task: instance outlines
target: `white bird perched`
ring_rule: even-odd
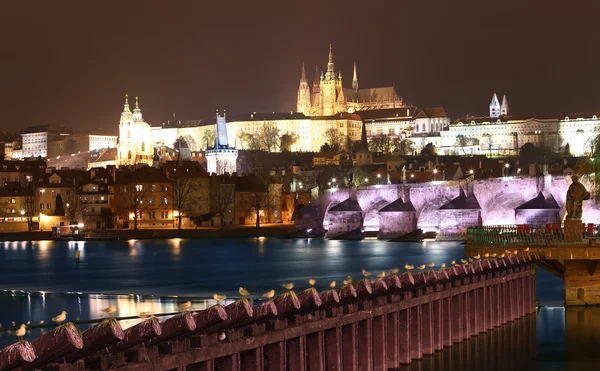
[[[61,323],[65,321],[67,313],[66,311],[62,311],[61,314],[58,315],[52,318],[52,321],[55,322],[60,325]]]
[[[436,264],[434,263],[436,262],[432,262],[426,265],[430,268],[434,268]]]
[[[414,265],[406,264],[405,264],[404,268],[408,271],[413,270],[411,269],[415,269],[415,266]]]
[[[456,265],[456,261],[454,260],[452,260],[450,264],[452,265]]]
[[[294,283],[285,283],[287,284],[282,284],[282,288],[283,287],[288,290],[293,290],[294,287]]]
[[[15,327],[16,326],[16,322],[14,321],[12,321],[12,327]]]
[[[44,324],[44,320],[40,320],[39,324]]]
[[[16,331],[16,335],[19,341],[23,339],[22,338],[26,333],[26,326],[25,324],[21,324],[20,328]]]
[[[382,272],[381,273],[377,275],[378,279],[382,279],[386,277],[386,272],[384,271]]]
[[[314,286],[316,282],[316,280],[312,278],[311,277],[308,281],[308,283],[310,287],[314,287]]]
[[[473,263],[475,261],[471,258],[469,258],[467,259],[469,263]]]
[[[224,332],[220,333],[218,337],[219,341],[224,341],[226,338],[226,334],[227,333]]]
[[[426,266],[424,263],[423,265],[419,265],[417,268],[422,271],[426,268]]]
[[[485,259],[486,258],[487,258],[491,255],[488,253],[486,253],[483,255]]]
[[[348,285],[352,283],[353,281],[352,277],[351,276],[347,276],[345,280],[343,281],[344,285]]]
[[[366,271],[363,267],[362,272],[362,273],[364,277],[368,277],[373,273]]]
[[[505,256],[505,254],[502,254],[498,257],[500,258],[504,258]]]
[[[496,258],[497,256],[497,254],[495,253],[489,255],[493,258]]]
[[[273,289],[267,292],[262,295],[263,297],[270,300],[271,299],[275,296],[275,290]]]
[[[400,269],[397,267],[395,268],[393,268],[389,270],[389,274],[392,275],[396,275],[398,274]]]
[[[469,262],[467,260],[463,259],[460,260],[462,264],[466,264]]]
[[[241,286],[238,290],[238,292],[242,297],[249,296],[251,295],[249,291],[242,287]]]
[[[29,326],[31,322],[29,320],[28,322],[27,320],[26,325]]]
[[[117,311],[117,309],[115,305],[112,305],[106,308],[101,310],[102,312],[107,313],[108,317],[109,316]]]
[[[515,255],[519,254],[518,253],[518,250],[514,250],[513,253]]]
[[[479,255],[481,254],[478,254],[472,257],[476,260],[479,260],[481,256]]]
[[[331,281],[329,285],[330,289],[334,289],[336,286],[336,281]]]
[[[191,301],[186,301],[186,302],[179,304],[179,308],[183,310],[187,310],[191,308]]]
[[[527,252],[531,249],[528,247],[523,250],[526,252]]]
[[[226,295],[220,295],[215,293],[213,296],[213,299],[218,302],[226,300]]]
[[[444,263],[443,262],[440,266],[441,269],[445,269],[446,268],[446,264]]]

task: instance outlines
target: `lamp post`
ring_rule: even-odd
[[[381,173],[378,173],[377,176],[377,184],[379,185],[380,183]]]

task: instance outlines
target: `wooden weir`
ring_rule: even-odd
[[[66,325],[45,334],[31,342],[16,343],[0,351],[0,370],[165,370],[240,371],[244,370],[295,371],[372,371],[393,369],[487,331],[535,311],[535,279],[529,254],[495,259],[485,259],[436,271],[431,270],[414,274],[406,273],[372,281],[365,279],[338,289],[330,289],[320,293],[312,287],[299,293],[290,291],[269,301],[253,306],[244,298],[224,307],[219,305],[197,312],[185,312],[160,322],[154,317],[125,330],[115,321],[99,324],[81,333],[73,326]]]

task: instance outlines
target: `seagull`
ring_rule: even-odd
[[[498,254],[494,253],[490,255],[492,258],[496,258],[498,256],[496,255]]]
[[[450,264],[452,265],[456,265],[456,261],[454,260],[452,260]]]
[[[238,292],[242,297],[249,296],[251,295],[249,291],[242,287],[241,286],[238,290]]]
[[[226,295],[224,295],[214,294],[213,297],[214,300],[218,302],[226,300]]]
[[[27,320],[26,325],[29,326],[31,322],[29,320],[28,322]]]
[[[52,318],[52,321],[55,322],[60,325],[61,323],[65,321],[67,313],[66,311],[62,311],[61,314],[58,315]]]
[[[381,279],[385,278],[386,274],[386,272],[384,271],[377,275],[378,278]]]
[[[501,257],[501,259],[505,257],[505,254],[501,254],[499,257],[500,259]]]
[[[191,301],[186,301],[186,302],[179,304],[179,308],[183,310],[187,310],[191,308]]]
[[[518,250],[514,250],[513,253],[515,255],[519,254],[518,253]]]
[[[117,309],[115,305],[112,305],[106,308],[101,310],[102,312],[107,313],[108,317],[109,316],[117,311]]]
[[[316,280],[312,278],[308,280],[308,282],[309,286],[314,287],[314,286],[316,282]]]
[[[443,262],[440,266],[441,269],[445,269],[446,268],[446,264],[444,263]]]
[[[463,259],[460,260],[462,264],[466,264],[469,262],[467,260]]]
[[[471,258],[469,258],[467,259],[469,263],[473,263],[475,261]]]
[[[531,249],[528,247],[523,250],[526,252],[527,252]]]
[[[263,297],[270,300],[271,299],[275,296],[275,290],[273,289],[267,292],[262,295]]]
[[[19,341],[21,341],[23,337],[26,333],[26,326],[25,324],[21,324],[20,328],[16,331],[16,335]]]
[[[488,253],[486,253],[483,255],[485,259],[486,258],[487,258],[491,255]]]
[[[478,254],[472,257],[476,260],[478,260],[482,257],[480,256],[482,255]]]
[[[352,283],[353,281],[352,277],[351,276],[347,276],[345,280],[343,281],[344,285],[348,285]]]
[[[223,332],[218,336],[219,341],[224,341],[226,338],[226,334],[227,333]]]
[[[336,281],[332,281],[329,285],[330,289],[334,289],[336,285]]]
[[[294,283],[287,283],[282,285],[285,289],[289,290],[293,290],[294,286]]]
[[[389,274],[392,275],[397,275],[399,272],[399,268],[397,267],[395,268],[393,268],[389,270]]]
[[[424,264],[417,267],[417,268],[422,271],[425,269],[426,265]]]
[[[12,321],[12,327],[15,327],[16,326],[16,322],[14,321]]]
[[[409,271],[415,268],[415,266],[413,265],[405,264],[404,268],[408,271]]]
[[[364,277],[368,277],[373,273],[366,271],[363,267],[362,272],[362,273]]]
[[[430,263],[426,265],[430,268],[434,268],[435,267],[435,263],[433,262]]]

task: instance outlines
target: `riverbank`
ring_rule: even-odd
[[[240,238],[263,237],[284,237],[292,235],[296,230],[294,224],[288,223],[283,224],[267,224],[263,225],[258,229],[253,226],[227,226],[222,228],[212,227],[207,227],[191,228],[179,230],[175,229],[150,229],[138,230],[118,229],[103,231],[111,237],[106,239],[124,240],[135,239],[160,239],[183,238],[197,239],[202,238]],[[52,239],[52,233],[49,231],[33,231],[29,232],[8,232],[2,233],[2,240],[7,241],[33,241],[48,240]]]

